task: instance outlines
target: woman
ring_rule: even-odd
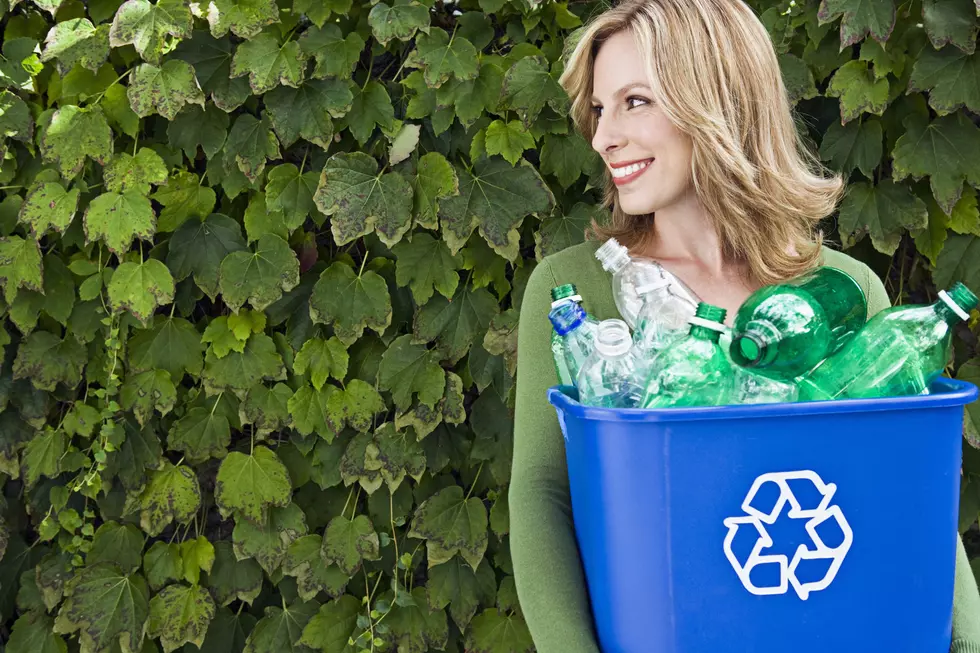
[[[823,245],[815,226],[834,210],[843,192],[843,178],[824,174],[817,161],[799,142],[774,49],[763,26],[747,6],[736,0],[628,0],[598,17],[585,30],[569,59],[561,81],[572,101],[572,118],[608,167],[605,204],[613,210],[608,224],[591,226],[595,238],[546,258],[534,269],[524,293],[519,330],[514,462],[510,491],[512,556],[519,599],[539,653],[584,653],[598,651],[572,520],[563,440],[554,409],[547,402],[545,390],[556,382],[549,345],[551,326],[547,318],[551,287],[574,282],[587,310],[601,320],[617,316],[608,275],[592,256],[600,241],[612,235],[638,255],[652,257],[685,282],[702,300],[727,309],[728,324],[745,298],[760,286],[789,279],[824,263],[845,270],[861,284],[868,299],[870,315],[890,305],[883,285],[866,265]],[[953,652],[980,652],[980,598],[962,544],[958,541],[954,605]]]

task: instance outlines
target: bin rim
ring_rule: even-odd
[[[782,417],[858,413],[903,410],[915,410],[964,406],[976,400],[980,391],[976,385],[962,380],[940,377],[931,384],[932,394],[872,399],[851,399],[761,404],[663,408],[654,409],[632,408],[606,408],[583,405],[577,401],[577,390],[574,386],[560,385],[553,386],[547,390],[548,401],[563,413],[575,418],[600,421],[644,423],[653,422],[677,422],[722,419],[750,419],[766,417]]]

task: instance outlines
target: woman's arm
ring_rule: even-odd
[[[957,535],[957,548],[954,585],[953,618],[951,653],[980,653],[980,593],[966,554],[962,539]],[[886,291],[879,278],[867,269],[867,293],[869,318],[879,311],[891,305]]]
[[[509,490],[511,554],[520,603],[538,653],[599,653],[593,630],[591,612],[573,526],[563,438],[555,411],[546,398],[546,390],[557,382],[550,349],[551,324],[547,316],[550,309],[550,290],[556,284],[549,262],[543,261],[531,274],[524,295],[520,312],[512,479]]]

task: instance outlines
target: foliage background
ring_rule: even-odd
[[[603,168],[570,125],[558,78],[565,41],[602,3],[501,0],[358,2],[351,0],[126,0],[2,0],[0,224],[0,469],[4,473],[0,576],[0,626],[7,651],[359,651],[530,651],[533,647],[515,593],[507,536],[516,324],[524,284],[537,259],[579,241],[597,202]],[[851,175],[849,197],[827,223],[829,235],[884,276],[894,302],[926,302],[956,279],[980,291],[980,126],[980,54],[976,50],[980,1],[963,0],[755,2],[774,40],[804,133],[828,164]],[[961,525],[971,554],[980,555],[975,521],[980,510],[980,452],[966,446]],[[950,373],[980,383],[975,317],[959,331]],[[979,445],[980,407],[967,411],[966,438]]]

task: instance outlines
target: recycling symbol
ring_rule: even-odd
[[[837,487],[832,483],[824,483],[818,474],[810,470],[765,473],[756,478],[741,505],[744,515],[726,518],[723,523],[728,529],[724,544],[724,552],[746,590],[755,595],[785,595],[791,585],[801,600],[807,600],[810,593],[826,589],[834,580],[853,541],[853,533],[839,506],[830,504]],[[766,549],[773,546],[773,541],[765,528],[774,524],[788,506],[786,516],[793,519],[806,519],[805,528],[810,540],[809,544],[799,544],[791,560],[787,555],[766,554]],[[737,558],[732,545],[740,529],[749,529],[757,539],[744,563]],[[813,560],[829,563],[822,578],[801,582],[796,575],[801,562]],[[779,583],[756,585],[750,577],[754,568],[761,565],[778,565]],[[810,483],[820,498],[818,503],[810,502],[805,509],[789,485],[792,480],[799,489],[801,483]],[[818,528],[830,520],[835,520],[842,538],[835,546],[828,546],[819,535]],[[769,509],[758,507],[760,494],[772,494],[778,489],[778,497]]]

